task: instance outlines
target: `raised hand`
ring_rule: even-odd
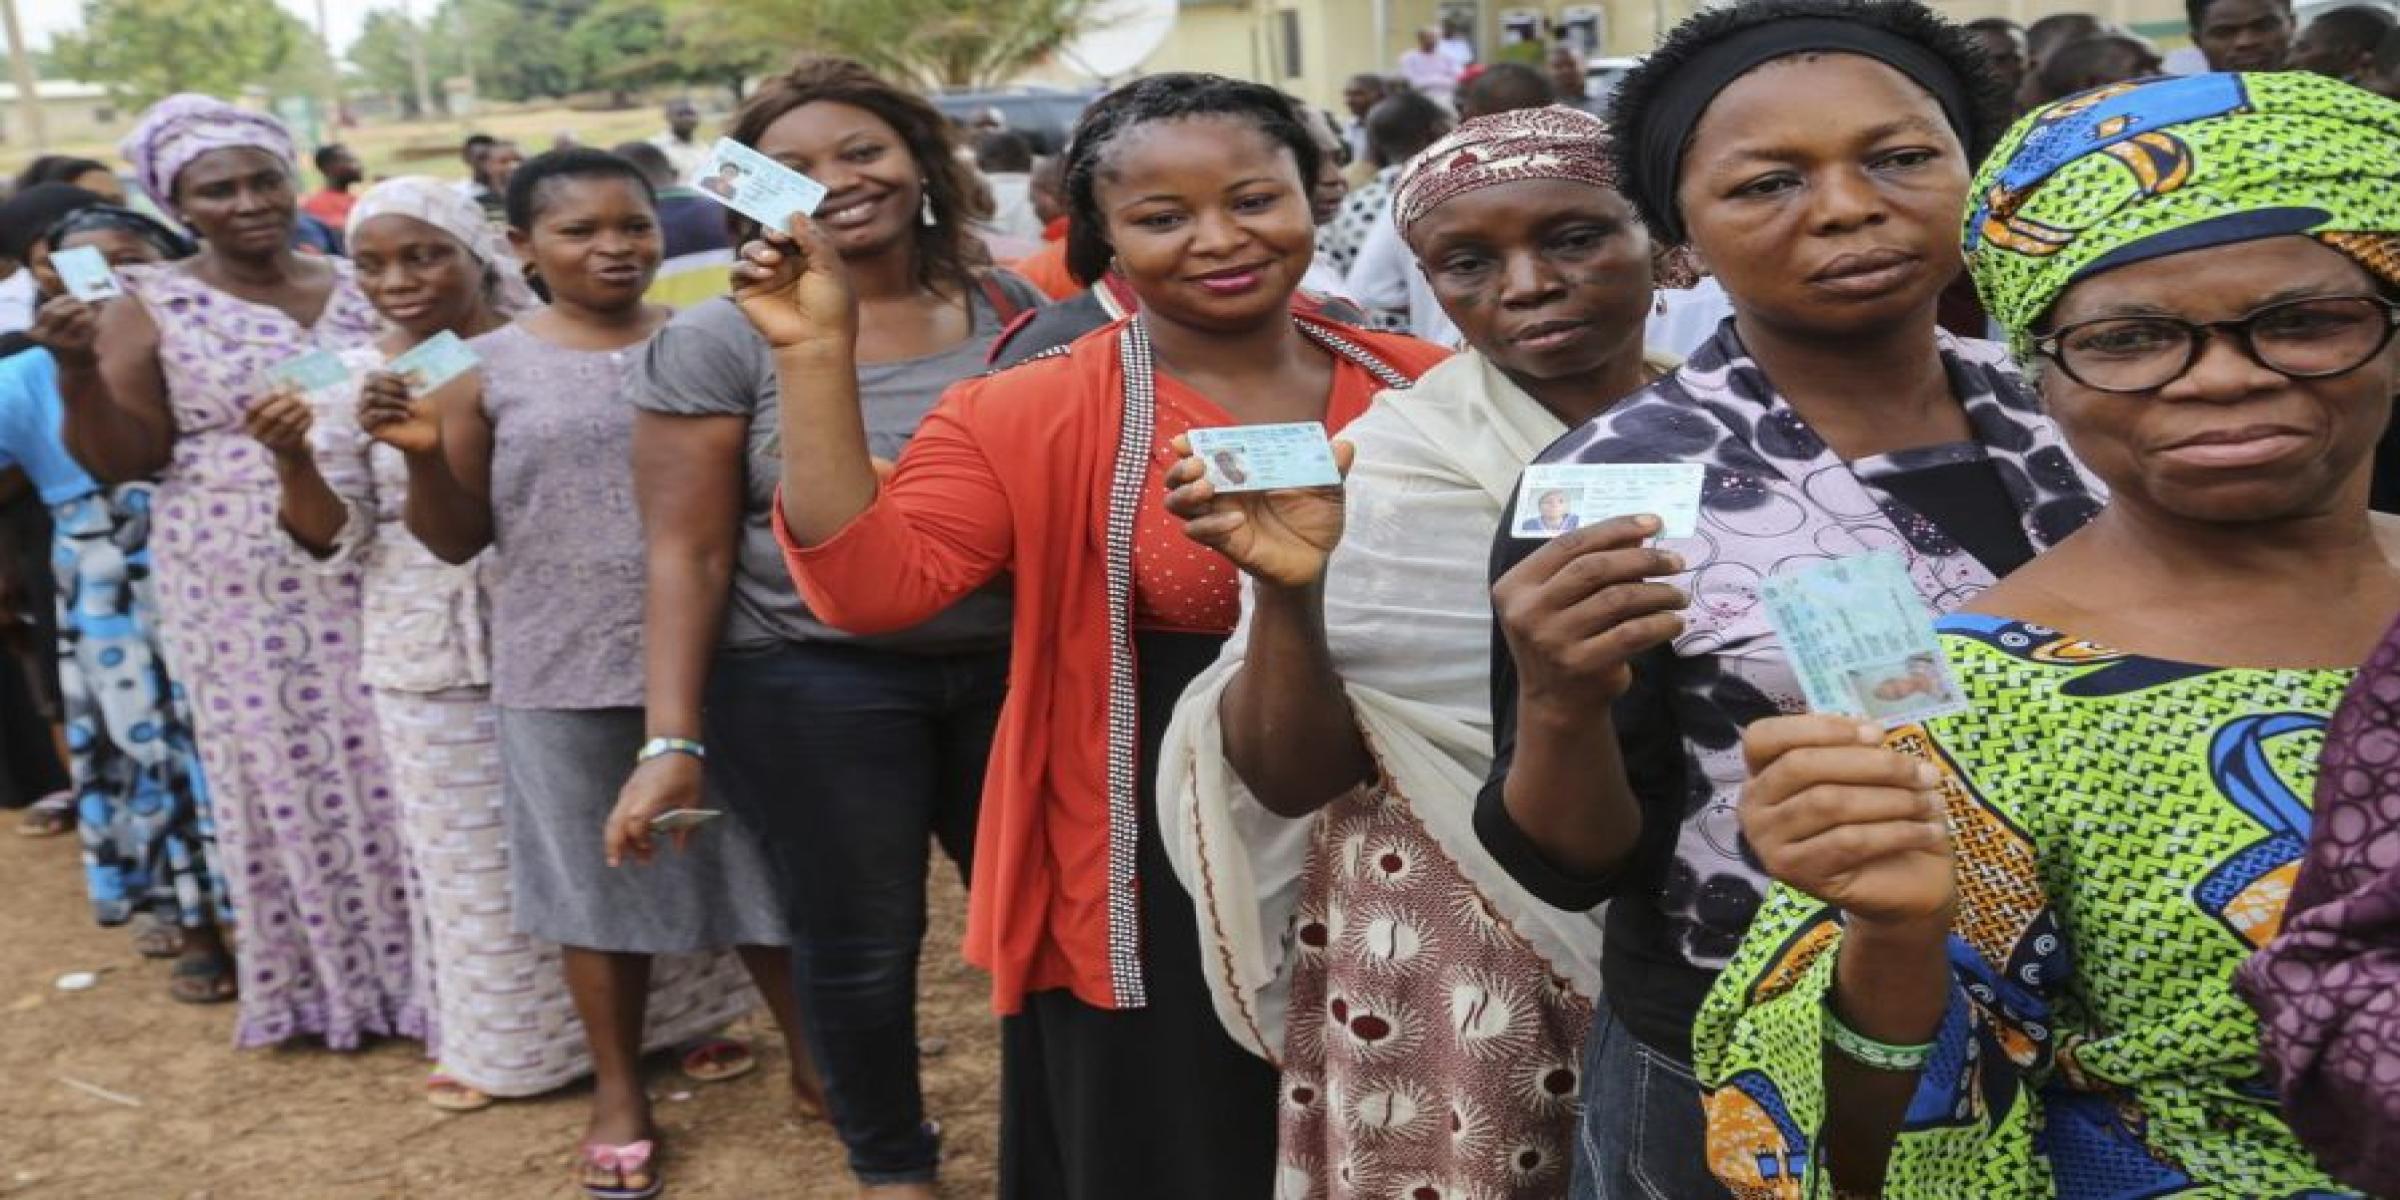
[[[440,448],[440,431],[436,407],[430,395],[416,395],[407,376],[380,370],[368,373],[362,382],[357,409],[358,424],[370,437],[407,454],[430,454]]]
[[[1205,462],[1192,454],[1188,438],[1179,435],[1171,443],[1180,458],[1165,475],[1168,511],[1184,520],[1188,538],[1217,552],[1262,583],[1293,588],[1310,586],[1322,580],[1328,560],[1343,533],[1346,495],[1341,485],[1220,494],[1206,476]],[[1332,444],[1336,465],[1346,478],[1354,457],[1354,446],[1338,440]]]
[[[1860,919],[1936,930],[1947,929],[1957,896],[1953,852],[1935,767],[1884,747],[1884,732],[1872,723],[1826,714],[1803,714],[1757,720],[1746,729],[1742,743],[1750,775],[1739,809],[1744,838],[1770,876]]]
[[[732,272],[733,298],[762,337],[776,350],[828,349],[848,353],[854,345],[857,325],[856,300],[838,251],[811,220],[795,213],[788,232],[767,231],[742,246]]]
[[[245,431],[280,460],[293,461],[309,457],[311,453],[308,436],[314,421],[314,415],[306,399],[297,390],[279,386],[249,408],[244,417]]]
[[[42,303],[27,334],[34,342],[48,350],[61,363],[87,366],[95,362],[99,308],[72,295],[62,294]]]
[[[1680,555],[1642,545],[1661,528],[1655,516],[1618,517],[1554,538],[1503,575],[1493,588],[1494,614],[1509,647],[1519,677],[1520,693],[1528,702],[1556,704],[1571,712],[1609,705],[1630,687],[1632,659],[1680,634],[1688,598],[1679,588],[1652,581],[1684,570]]]

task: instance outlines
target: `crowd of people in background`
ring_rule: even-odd
[[[2300,27],[2283,0],[2187,0],[2194,62],[2089,14],[1954,23],[1907,0],[1748,0],[1689,18],[1604,95],[1573,44],[1483,61],[1462,28],[1424,28],[1390,74],[1348,79],[1337,115],[1263,84],[1169,70],[1100,95],[1055,154],[993,112],[962,122],[857,62],[806,56],[756,83],[716,132],[825,186],[814,216],[764,229],[694,184],[710,155],[698,105],[670,100],[658,135],[606,149],[467,137],[459,177],[377,176],[343,144],[301,150],[273,117],[200,94],[155,104],[108,162],[42,158],[0,208],[0,793],[27,836],[74,838],[91,915],[163,961],[175,1001],[231,1005],[233,1045],[423,1043],[426,1102],[462,1114],[592,1081],[574,1179],[595,1200],[657,1196],[672,1165],[643,1084],[647,1054],[704,1083],[761,1066],[729,1024],[764,1007],[797,1116],[833,1127],[862,1196],[934,1196],[943,1136],[920,1083],[916,996],[932,869],[967,887],[965,958],[989,974],[1002,1054],[997,1191],[1011,1200],[2400,1194],[2400,524],[2400,347],[2400,32],[2383,8],[2336,8]],[[1964,694],[1963,712],[1895,726],[1808,710],[1761,581],[1871,551],[1897,556]],[[1704,468],[1697,537],[1668,536],[1656,513],[1578,520],[1558,492],[1519,504],[1528,466],[1670,463]],[[1329,430],[1341,485],[1257,491],[1195,450],[1196,430],[1307,422]],[[93,250],[122,294],[79,297],[55,262]],[[472,367],[437,379],[416,363],[458,345]]]

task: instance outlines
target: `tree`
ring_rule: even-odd
[[[229,96],[280,71],[310,37],[305,27],[270,0],[83,0],[81,31],[55,37],[52,49],[60,66],[74,77],[105,84],[130,103],[145,104],[175,92],[192,91]]]
[[[439,81],[464,72],[460,53],[444,25],[418,22],[392,9],[371,10],[347,56],[368,89],[398,97],[404,114],[412,118],[426,115],[419,111],[413,61],[417,40],[422,39],[433,103],[446,112],[447,97]]]
[[[1092,22],[1099,0],[671,0],[671,27],[697,25],[713,29],[720,38],[845,55],[899,80],[942,88],[995,87],[1037,63]]]

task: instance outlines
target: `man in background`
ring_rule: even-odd
[[[2290,68],[2309,71],[2359,85],[2374,71],[2377,49],[2395,27],[2395,17],[2383,8],[2359,5],[2333,9],[2314,18],[2291,46]]]
[[[1364,161],[1369,155],[1370,148],[1365,123],[1367,115],[1388,93],[1384,77],[1371,73],[1361,73],[1351,76],[1343,88],[1343,101],[1350,118],[1342,130],[1343,139],[1349,147],[1352,161]]]
[[[2400,100],[2400,29],[2396,29],[2379,43],[2371,68],[2360,81],[2361,86],[2389,99]]]
[[[988,226],[1002,237],[1030,243],[1040,240],[1044,223],[1035,213],[1031,195],[1034,154],[1029,140],[1014,131],[1002,130],[979,134],[974,140],[975,162],[991,192],[994,210]]]
[[[505,222],[505,199],[509,182],[524,159],[523,152],[513,140],[486,139],[490,142],[478,160],[476,186],[469,192],[494,222]]]
[[[1977,40],[1991,66],[1994,75],[2006,87],[2006,94],[2013,98],[2021,95],[2029,67],[2029,44],[2026,30],[2014,21],[1998,16],[1969,21],[1965,27]]]
[[[1456,19],[1447,19],[1441,24],[1439,48],[1440,52],[1457,64],[1462,72],[1477,61],[1477,55],[1473,45],[1466,35],[1464,24]]]
[[[1462,86],[1459,93],[1458,113],[1462,120],[1504,112],[1548,106],[1557,100],[1555,90],[1543,73],[1523,63],[1501,62],[1490,66]]]
[[[707,161],[708,148],[695,139],[700,117],[696,105],[688,99],[677,99],[665,104],[664,112],[667,128],[647,141],[663,154],[677,180],[686,180]]]
[[[2121,33],[2108,33],[2076,41],[2055,51],[2040,69],[2037,86],[2043,103],[2049,102],[2102,86],[2161,75],[2162,58],[2148,40]]]
[[[483,161],[496,139],[488,135],[477,133],[468,135],[461,144],[460,159],[467,169],[467,177],[454,185],[459,192],[471,198],[477,197],[483,178]]]
[[[1550,50],[1546,62],[1550,82],[1555,94],[1555,102],[1600,117],[1606,117],[1606,98],[1589,94],[1586,66],[1582,55],[1570,44],[1560,43]]]
[[[664,150],[653,140],[616,145],[611,151],[640,170],[654,189],[663,249],[661,266],[645,297],[648,301],[684,308],[725,292],[733,254],[726,209],[685,184],[688,173],[677,173]]]
[[[1464,67],[1441,49],[1441,29],[1429,25],[1418,30],[1416,47],[1402,54],[1399,60],[1399,72],[1411,88],[1446,109],[1451,107]]]
[[[317,147],[313,155],[313,163],[323,179],[322,188],[305,196],[300,205],[304,212],[336,230],[346,230],[349,214],[357,199],[350,190],[365,179],[363,167],[356,155],[339,142]]]
[[[2203,55],[2211,72],[2263,72],[2284,70],[2289,58],[2295,22],[2288,0],[2184,0],[2192,39]]]

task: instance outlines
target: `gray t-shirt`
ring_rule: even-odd
[[[924,654],[990,649],[1006,645],[1010,629],[1010,600],[1002,587],[981,589],[919,626],[889,634],[858,637],[816,621],[797,594],[772,531],[772,506],[780,473],[778,387],[771,351],[730,299],[719,297],[683,311],[658,333],[627,385],[627,395],[639,410],[678,415],[734,415],[749,418],[745,477],[745,515],[723,637],[725,646],[746,647],[785,641],[839,641]],[[999,317],[979,291],[972,296],[973,328],[966,340],[929,356],[859,366],[859,389],[871,454],[893,461],[947,387],[982,371],[985,352],[1002,328]],[[1030,285],[1004,274],[999,284],[1026,309],[1043,299]]]

